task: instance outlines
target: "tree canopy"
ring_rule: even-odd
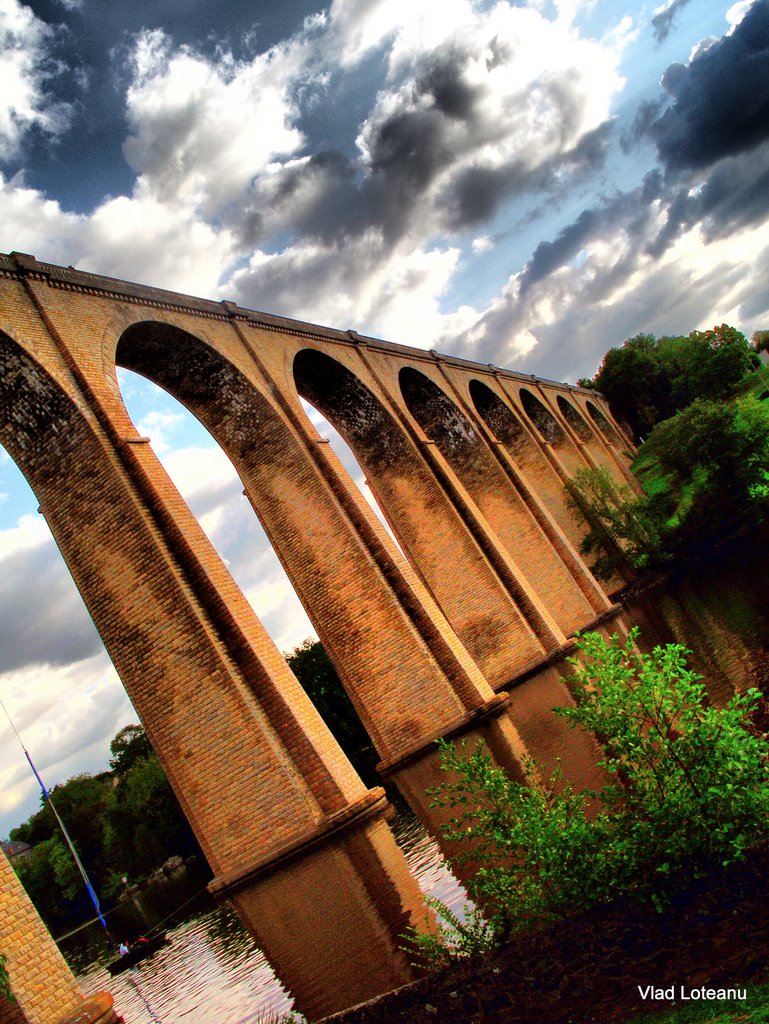
[[[96,777],[86,774],[76,776],[51,790],[51,798],[71,837],[83,865],[100,896],[107,899],[120,890],[123,875],[139,881],[157,868],[171,855],[203,855],[141,726],[133,725],[120,730],[111,743],[113,772]],[[41,797],[41,809],[10,833],[12,839],[27,842],[32,847],[31,854],[14,862],[14,867],[43,920],[54,933],[64,930],[93,915],[91,905],[74,861],[47,801]]]
[[[644,487],[643,495],[617,485],[605,469],[580,469],[567,484],[571,509],[585,520],[588,528],[582,547],[583,554],[593,557],[593,569],[599,577],[607,578],[623,564],[635,569],[685,568],[706,559],[712,562],[769,517],[769,403],[748,395],[731,402],[697,399],[680,412],[656,425],[641,450],[634,467]]]
[[[371,741],[324,648],[320,642],[307,639],[290,654],[286,655],[286,661],[345,753],[359,766],[361,752],[371,747]]]
[[[697,399],[720,400],[731,394],[735,386],[753,366],[756,355],[743,334],[729,325],[723,324],[706,331],[693,331],[687,336],[656,337],[650,334],[640,334],[609,350],[594,378],[580,381],[583,386],[593,387],[605,395],[615,416],[628,424],[636,440],[644,439],[656,424],[674,415]]]

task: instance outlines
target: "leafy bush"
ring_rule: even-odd
[[[714,557],[715,550],[728,547],[734,539],[765,520],[769,511],[769,406],[750,395],[731,404],[699,400],[654,428],[638,459],[644,463],[644,496],[635,495],[627,486],[618,486],[604,469],[580,469],[567,484],[568,505],[589,527],[580,550],[594,559],[593,572],[607,579],[618,566],[663,569],[672,563],[683,566]]]
[[[499,945],[500,935],[496,924],[487,920],[479,908],[465,908],[465,920],[461,919],[443,902],[435,898],[425,898],[425,904],[436,912],[438,920],[437,932],[420,932],[414,929],[405,936],[407,940],[406,952],[415,957],[414,963],[434,971],[447,966],[456,959],[489,951]]]
[[[591,569],[598,578],[609,579],[618,568],[626,566],[637,569],[664,564],[667,559],[664,522],[668,503],[665,497],[636,495],[629,486],[617,484],[605,467],[579,469],[566,484],[567,506],[572,514],[584,520],[589,528],[580,546],[581,553],[592,558]]]
[[[745,848],[769,836],[769,744],[750,724],[761,697],[756,690],[735,696],[723,710],[709,706],[701,679],[686,667],[686,650],[673,644],[644,655],[635,647],[636,630],[624,642],[591,633],[581,636],[570,682],[578,704],[554,713],[600,737],[605,784],[598,791],[575,792],[557,772],[546,779],[533,763],[526,765],[529,785],[511,780],[482,750],[443,743],[443,766],[452,778],[433,794],[437,804],[458,810],[446,832],[448,838],[471,846],[466,856],[477,869],[469,885],[470,895],[486,912],[493,934],[499,939],[514,931],[531,928],[628,894],[637,894],[661,906],[683,882],[743,857]]]

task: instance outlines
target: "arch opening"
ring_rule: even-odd
[[[557,447],[561,446],[566,440],[566,436],[553,415],[546,407],[542,401],[526,388],[520,388],[520,399],[525,412],[544,440]]]
[[[461,518],[457,510],[428,467],[412,438],[362,380],[342,363],[312,348],[300,351],[293,362],[297,391],[323,413],[351,446],[404,553],[487,678],[493,683],[510,680],[512,660],[524,649],[531,658],[539,650],[517,607]],[[479,441],[471,427],[469,433]]]
[[[527,615],[533,623],[537,622],[534,602],[523,596],[528,587],[547,607],[558,606],[556,621],[559,628],[571,629],[585,620],[589,605],[524,497],[522,482],[503,468],[467,417],[436,383],[410,366],[400,370],[401,387],[408,408],[451,466],[491,528],[495,537],[509,553],[522,577],[517,599],[527,608]],[[556,632],[541,622],[535,627],[545,645],[552,644]],[[514,441],[519,446],[522,440],[513,427]]]
[[[296,354],[293,363],[294,381],[304,409],[314,427],[328,440],[355,484],[402,552],[396,524],[389,518],[386,507],[377,499],[377,469],[386,461],[398,473],[408,457],[402,434],[380,402],[355,374],[326,354],[313,349],[303,349]]]
[[[265,400],[235,368],[197,338],[171,325],[142,323],[126,329],[115,350],[121,391],[126,383],[139,384],[145,403],[159,404],[161,418],[171,416],[193,444],[188,450],[155,452],[190,509],[276,646],[283,651],[322,717],[349,757],[370,746],[372,741],[339,681],[339,671],[327,661],[327,651],[311,649],[319,633],[260,514],[259,502],[250,502],[234,459],[248,470],[259,464],[261,474],[279,476],[281,424]],[[151,414],[135,422],[141,433],[153,431]],[[368,767],[373,758],[364,750],[360,764]],[[123,396],[129,415],[134,411],[131,397]]]
[[[473,379],[469,385],[470,396],[478,413],[497,438],[503,442],[513,457],[522,463],[527,462],[531,457],[538,458],[540,453],[535,442],[527,430],[515,414],[492,389],[480,381]]]
[[[606,440],[615,448],[622,449],[628,447],[623,442],[616,430],[603,413],[592,401],[587,400],[586,405],[587,411]]]
[[[278,648],[283,651],[291,651],[308,639],[315,640],[317,635],[259,520],[245,496],[243,484],[230,458],[201,421],[172,394],[149,378],[119,365],[118,379],[126,410],[140,434],[149,438],[150,445],[188,507]]]
[[[37,759],[50,788],[81,772],[102,772],[109,760],[109,743],[122,727],[138,722],[135,710],[94,624],[93,609],[88,610],[59,547],[74,545],[83,529],[83,517],[92,514],[99,501],[98,446],[90,424],[58,382],[10,336],[0,331],[0,489],[8,500],[0,501],[0,679],[0,690],[32,756]],[[0,719],[0,787],[5,795],[0,807],[7,829],[0,824],[1,835],[39,809],[39,790],[31,773],[19,771],[19,748],[3,715]],[[66,505],[79,506],[84,516],[63,521],[58,510]]]
[[[558,407],[567,422],[581,442],[589,442],[592,438],[591,432],[589,426],[571,402],[566,399],[563,395],[558,395],[557,400]]]
[[[483,447],[483,442],[469,421],[444,391],[427,376],[411,367],[403,367],[399,373],[399,381],[404,399],[409,410],[430,439],[434,441],[448,459],[459,461],[466,469],[470,469],[474,458]]]

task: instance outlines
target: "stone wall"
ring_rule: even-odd
[[[0,1024],[16,1024],[20,1020],[35,1024],[52,1024],[77,1008],[82,1000],[82,994],[72,974],[30,901],[4,853],[0,852],[0,949],[7,958],[6,964],[12,989],[20,1006],[0,1005]],[[25,1016],[19,1016],[20,1009]]]

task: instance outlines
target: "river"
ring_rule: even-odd
[[[280,983],[263,953],[230,907],[215,904],[201,889],[200,881],[194,873],[180,875],[143,892],[139,898],[149,927],[173,907],[191,898],[191,916],[168,931],[171,943],[137,967],[114,977],[98,962],[84,965],[95,948],[103,948],[104,941],[97,925],[64,951],[79,972],[78,979],[86,995],[105,989],[113,995],[116,1009],[128,1024],[268,1024],[293,1009],[293,995]],[[390,826],[410,868],[424,893],[440,900],[461,916],[468,897],[448,868],[435,842],[405,806],[398,803]]]

